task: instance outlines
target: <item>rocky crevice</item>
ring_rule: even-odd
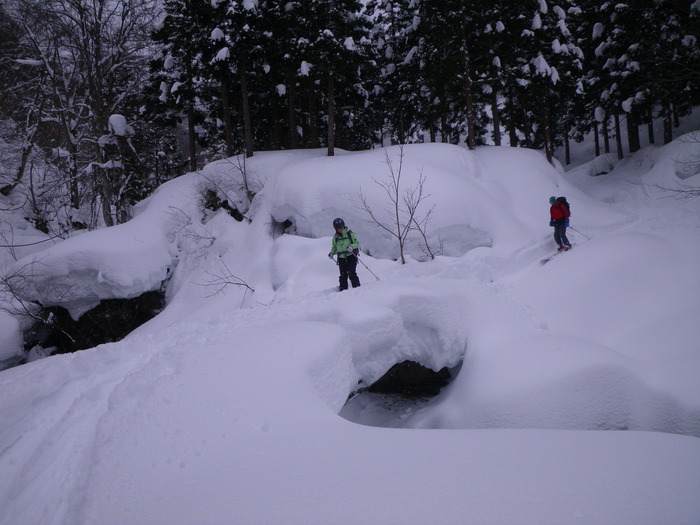
[[[46,307],[39,312],[39,318],[24,335],[25,350],[29,353],[34,352],[40,355],[47,355],[73,352],[94,347],[101,344],[119,341],[131,332],[157,315],[165,306],[164,291],[150,291],[130,299],[110,299],[101,301],[99,305],[82,315],[78,320],[74,320],[66,309],[60,306]]]

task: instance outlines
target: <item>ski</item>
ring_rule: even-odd
[[[551,255],[539,261],[542,266],[552,260],[556,256],[571,250],[573,246],[572,247],[566,250],[562,250],[558,251]]]

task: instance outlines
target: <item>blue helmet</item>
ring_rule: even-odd
[[[552,195],[549,199],[549,203],[552,204],[557,200],[557,197],[553,196]]]

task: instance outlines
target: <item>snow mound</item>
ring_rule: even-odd
[[[145,292],[159,289],[175,265],[181,239],[192,227],[201,221],[201,213],[195,176],[185,176],[165,184],[138,207],[136,217],[127,223],[100,230],[86,232],[19,259],[9,268],[8,275],[14,276],[18,292],[23,299],[37,302],[45,306],[64,306],[75,319],[104,299],[126,299],[138,296]]]
[[[420,246],[409,245],[408,265],[394,262],[398,250],[361,208],[360,191],[379,213],[385,213],[386,195],[377,182],[387,175],[383,151],[347,153],[328,159],[320,151],[258,154],[244,165],[252,185],[241,184],[239,163],[219,162],[168,183],[140,205],[131,223],[78,236],[16,263],[36,275],[34,294],[53,280],[65,289],[52,299],[79,313],[87,302],[158,286],[168,276],[166,309],[122,341],[73,354],[52,357],[0,372],[0,523],[100,523],[431,523],[438,512],[442,523],[629,523],[653,525],[696,521],[700,513],[700,401],[697,313],[700,309],[698,203],[660,198],[653,185],[664,180],[695,184],[695,176],[680,177],[671,149],[647,150],[600,177],[556,171],[539,154],[511,148],[480,148],[473,153],[451,145],[405,146],[403,174],[409,187],[425,175],[426,204],[435,204],[430,231],[453,255],[419,263]],[[349,393],[405,359],[436,369],[462,364],[458,376],[430,403],[395,418],[398,429],[356,425],[338,415]],[[337,293],[338,267],[327,258],[333,217],[342,215],[368,251],[360,257],[361,288]],[[579,229],[574,249],[541,266],[540,260],[554,251],[546,204],[550,195],[566,195],[572,203],[572,225]],[[249,218],[239,223],[222,211],[212,213],[202,208],[202,195],[210,188]],[[298,235],[283,235],[279,225],[288,219]],[[388,148],[394,166],[401,149]]]
[[[328,236],[332,220],[339,216],[359,235],[362,248],[377,257],[397,259],[398,253],[397,240],[372,220],[362,203],[362,196],[379,223],[392,229],[394,208],[384,188],[392,186],[391,170],[400,177],[398,200],[403,201],[406,192],[418,189],[420,177],[424,177],[423,202],[418,206],[416,216],[420,221],[430,211],[427,229],[428,244],[445,255],[459,256],[476,247],[498,244],[517,245],[540,230],[547,213],[549,195],[566,193],[580,201],[579,211],[600,221],[615,222],[618,217],[562,181],[555,169],[538,153],[514,148],[483,148],[473,152],[448,144],[421,144],[408,147],[397,147],[311,159],[286,166],[280,173],[266,198],[270,215],[278,222],[292,221],[297,235],[314,237]],[[415,258],[424,259],[423,239],[417,235],[408,239],[407,252]]]

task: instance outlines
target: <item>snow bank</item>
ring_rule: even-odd
[[[445,255],[459,256],[476,247],[491,246],[495,243],[521,244],[548,222],[548,195],[568,193],[574,202],[581,201],[581,212],[601,212],[589,214],[599,223],[616,219],[615,212],[604,212],[599,205],[562,181],[555,170],[537,153],[515,148],[483,148],[473,152],[446,144],[421,144],[403,148],[399,197],[403,199],[406,191],[417,189],[421,174],[425,178],[424,201],[418,208],[417,217],[422,218],[432,209],[427,229],[430,244],[437,252],[441,246]],[[392,203],[382,186],[392,182],[387,156],[397,177],[401,160],[401,148],[397,147],[312,159],[287,166],[281,171],[268,198],[270,215],[279,223],[289,219],[296,225],[296,234],[311,237],[326,236],[333,233],[330,224],[339,215],[359,235],[362,248],[379,257],[398,258],[397,241],[373,221],[363,207],[361,194],[380,223],[392,229]],[[419,245],[423,240],[414,235],[408,244],[408,253],[417,259],[426,255]]]
[[[547,220],[547,197],[566,192],[575,204],[574,214],[588,217],[587,226],[613,222],[620,219],[566,184],[538,153],[512,148],[483,148],[475,153],[447,144],[424,144],[402,149],[398,147],[355,153],[340,152],[335,158],[322,156],[321,150],[261,153],[250,159],[239,157],[218,161],[193,174],[171,181],[136,208],[134,220],[100,232],[89,232],[16,262],[12,269],[28,281],[21,294],[46,306],[62,305],[76,318],[103,299],[130,298],[160,287],[178,262],[208,248],[217,239],[208,232],[201,202],[203,191],[212,190],[257,223],[256,229],[291,220],[297,234],[313,238],[329,236],[332,219],[340,215],[359,236],[363,250],[383,258],[398,258],[398,241],[372,220],[360,201],[362,195],[380,223],[392,229],[391,202],[382,186],[391,181],[388,160],[397,176],[401,169],[401,194],[416,189],[421,176],[425,178],[424,198],[417,212],[419,220],[431,211],[427,234],[433,252],[459,256],[479,246],[522,246]],[[407,244],[407,254],[416,258],[426,258],[423,239],[416,233]],[[249,195],[258,195],[251,204]]]
[[[137,216],[129,222],[105,229],[83,233],[18,260],[10,267],[8,274],[16,276],[20,296],[27,300],[36,301],[45,306],[59,305],[67,308],[75,319],[104,299],[135,297],[147,291],[158,290],[174,266],[181,235],[187,232],[190,225],[199,223],[201,215],[197,179],[193,176],[185,176],[165,184],[137,209]]]
[[[329,159],[319,151],[258,154],[246,162],[246,172],[254,175],[256,198],[248,207],[237,164],[218,163],[167,184],[141,205],[130,224],[82,235],[18,263],[46,282],[62,283],[76,313],[80,301],[158,285],[171,268],[167,309],[122,341],[75,354],[52,357],[0,373],[0,525],[39,523],[373,523],[600,523],[660,524],[694,522],[700,514],[700,458],[698,384],[697,320],[700,292],[697,204],[660,199],[650,188],[678,166],[659,161],[668,150],[644,151],[636,164],[658,172],[641,178],[626,161],[604,178],[556,171],[538,154],[510,148],[484,148],[471,152],[446,144],[405,147],[404,180],[415,183],[422,169],[434,214],[431,230],[455,256],[417,264],[414,245],[407,265],[394,263],[395,249],[358,206],[360,189],[382,214],[386,200],[376,182],[387,170],[382,151],[344,153]],[[462,364],[458,377],[431,403],[395,416],[397,430],[354,424],[337,415],[347,396],[361,382],[372,382],[395,363],[410,358],[434,369]],[[343,216],[371,254],[360,258],[380,279],[360,265],[361,288],[337,293],[338,268],[327,258],[333,217]],[[588,236],[577,235],[575,250],[539,264],[554,248],[548,223],[548,196],[563,194],[573,203],[573,224]],[[250,222],[202,210],[200,195],[211,188],[245,212]],[[274,224],[290,218],[300,235],[280,235]]]
[[[17,319],[7,312],[0,310],[0,362],[10,359],[20,354],[23,348],[22,343],[22,336],[20,330],[20,325]]]

